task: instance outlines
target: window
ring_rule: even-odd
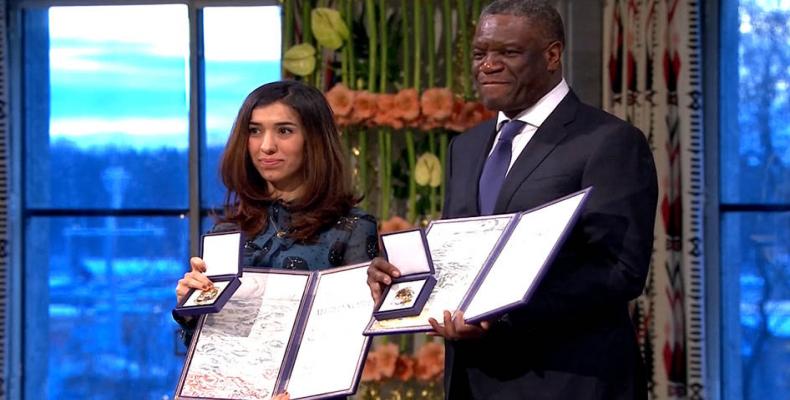
[[[170,313],[175,301],[174,288],[198,245],[189,240],[208,228],[203,220],[211,208],[220,206],[224,190],[217,178],[217,161],[242,100],[254,87],[280,78],[280,10],[278,6],[232,7],[196,7],[192,4],[150,4],[142,5],[21,8],[22,85],[23,193],[22,209],[24,236],[23,356],[24,380],[21,391],[24,398],[163,399],[173,395],[185,353]],[[201,162],[197,180],[190,176],[189,160],[196,154]],[[197,125],[190,122],[190,110],[200,110]],[[197,47],[198,60],[189,56]]]
[[[722,4],[720,77],[721,101],[719,124],[720,164],[720,217],[722,288],[722,304],[735,305],[723,311],[724,376],[737,379],[723,379],[725,399],[785,399],[790,391],[790,71],[790,2],[783,0],[724,0]]]

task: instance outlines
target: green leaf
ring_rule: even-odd
[[[314,71],[316,66],[315,49],[311,44],[303,43],[292,47],[286,51],[283,57],[283,66],[290,72],[296,75],[302,76],[306,76],[310,74]]]
[[[342,46],[344,41],[349,39],[350,33],[339,12],[330,8],[316,8],[311,11],[311,26],[314,36],[320,45],[333,50],[337,50]]]

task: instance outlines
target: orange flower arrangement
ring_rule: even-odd
[[[445,357],[443,344],[436,342],[427,342],[417,351],[416,356],[415,376],[421,380],[428,380],[440,377],[444,369],[444,357]]]
[[[406,220],[400,216],[396,215],[385,221],[382,221],[379,228],[379,233],[381,234],[406,230],[414,228],[414,225],[410,223]]]
[[[378,109],[377,102],[378,100],[377,95],[367,91],[360,91],[355,94],[353,104],[353,111],[350,116],[352,123],[359,124],[372,118]]]
[[[325,94],[335,116],[336,122],[341,128],[352,125],[377,126],[384,126],[396,129],[401,129],[407,126],[425,130],[440,128],[461,132],[487,119],[492,118],[495,114],[477,102],[467,102],[457,97],[447,88],[431,88],[424,91],[421,96],[412,88],[403,89],[394,94],[378,94],[365,91],[353,91],[342,84],[337,84]]]
[[[368,353],[361,378],[361,382],[376,382],[392,378],[402,381],[407,381],[414,378],[420,381],[437,381],[441,379],[444,366],[444,345],[439,342],[427,342],[420,347],[413,356],[408,354],[399,354],[399,347],[392,342],[377,346]]]
[[[447,119],[452,114],[454,101],[452,92],[446,88],[433,88],[425,90],[420,100],[420,105],[425,115],[430,119],[441,122]]]

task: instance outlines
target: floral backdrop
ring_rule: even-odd
[[[440,216],[444,187],[442,170],[450,137],[494,115],[477,102],[472,90],[470,45],[478,14],[485,2],[478,0],[332,0],[283,0],[283,75],[302,80],[324,91],[342,130],[343,141],[353,167],[356,187],[364,197],[361,206],[379,217],[381,232],[395,231],[423,225]],[[443,343],[438,339],[422,335],[377,337],[369,355],[356,398],[377,399],[442,398]]]

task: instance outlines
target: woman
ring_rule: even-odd
[[[331,111],[321,91],[295,81],[282,81],[263,85],[248,95],[239,111],[221,161],[220,170],[223,182],[227,188],[223,213],[212,232],[241,229],[247,239],[243,256],[243,266],[309,270],[315,270],[367,261],[378,254],[375,218],[354,207],[358,199],[354,195],[349,172]],[[176,291],[178,301],[191,289],[209,289],[212,282],[203,274],[206,266],[198,256],[190,260],[191,270],[179,282]]]
[[[316,89],[294,81],[282,81],[263,85],[249,94],[240,108],[221,160],[220,173],[227,189],[223,214],[211,231],[216,232],[241,229],[247,239],[243,253],[243,266],[305,270],[316,270],[367,261],[378,255],[376,219],[353,206],[359,201],[353,192],[350,175],[342,149],[332,113],[322,93]],[[203,274],[206,268],[202,258],[194,257],[190,259],[191,270],[179,280],[176,293],[178,303],[191,289],[209,290],[213,283]],[[189,344],[196,320],[175,319],[184,327],[184,341]]]

